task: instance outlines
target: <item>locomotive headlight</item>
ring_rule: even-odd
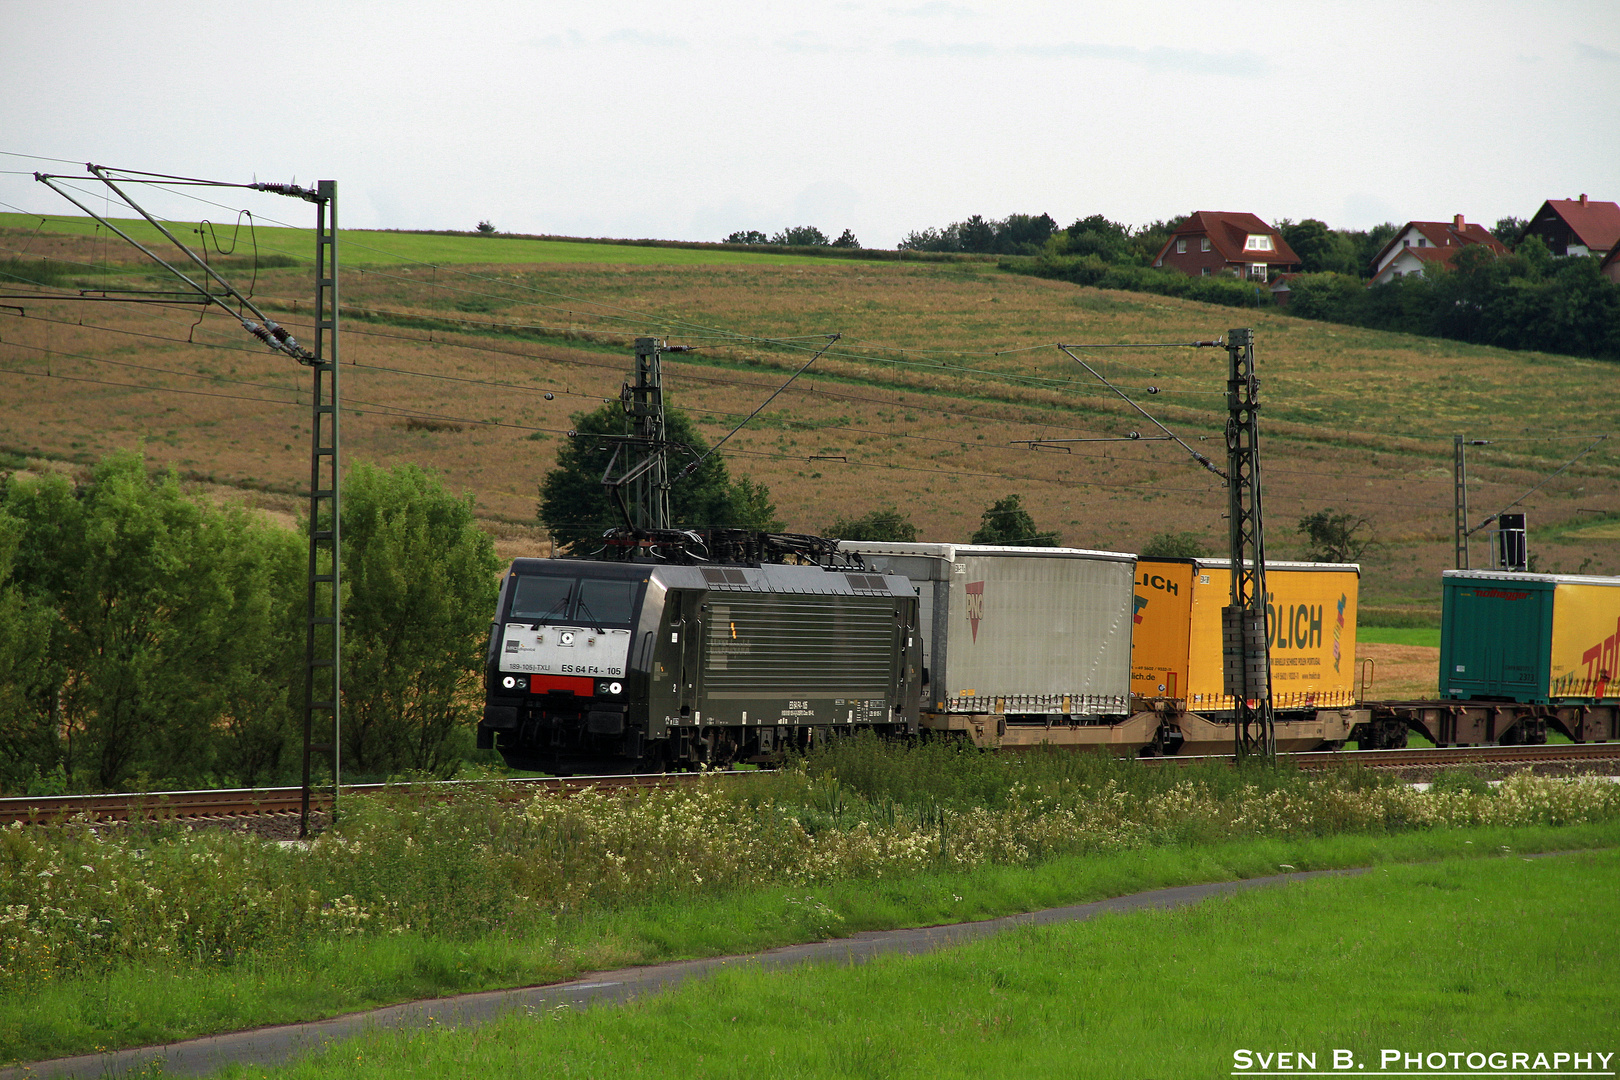
[[[622,694],[623,690],[623,686],[621,682],[617,681],[601,681],[596,684],[596,694],[599,696],[618,696]]]
[[[503,676],[501,682],[502,688],[507,690],[524,691],[527,687],[527,676],[523,675],[513,675],[509,674]]]
[[[623,690],[622,683],[615,681],[609,684],[608,688],[610,695],[620,695]]]

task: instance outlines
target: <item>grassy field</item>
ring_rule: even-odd
[[[1598,388],[1614,375],[1605,364],[1532,353],[1514,353],[1022,277],[986,265],[855,262],[684,249],[405,234],[355,234],[344,247],[344,445],[351,458],[419,461],[474,495],[505,555],[541,553],[546,543],[532,528],[536,488],[577,414],[615,396],[629,369],[628,342],[644,334],[700,348],[665,360],[667,394],[713,441],[759,404],[835,332],[839,343],[727,446],[729,468],[768,485],[787,528],[806,532],[885,502],[900,507],[928,540],[965,540],[992,499],[1018,492],[1041,526],[1071,545],[1135,551],[1159,531],[1194,531],[1215,551],[1225,543],[1225,488],[1171,443],[1145,441],[1028,445],[1028,440],[1151,436],[1157,430],[1053,346],[1057,343],[1191,342],[1252,325],[1262,377],[1268,552],[1284,559],[1304,551],[1294,526],[1304,514],[1330,507],[1365,519],[1377,544],[1364,555],[1363,600],[1432,621],[1440,569],[1450,565],[1452,435],[1494,440],[1470,450],[1471,504],[1481,519],[1526,491],[1616,422]],[[0,310],[0,367],[13,402],[0,436],[15,466],[62,468],[144,440],[150,459],[291,519],[308,463],[303,370],[259,348],[229,317],[161,306],[38,300]],[[1619,573],[1620,444],[1611,440],[1530,498],[1531,550],[1541,570]],[[1204,453],[1222,459],[1226,354],[1218,348],[1087,352],[1091,363]],[[55,259],[68,285],[156,288],[114,243],[70,232],[0,228],[0,258]],[[251,266],[239,247],[228,272],[293,331],[307,337],[311,288],[305,268]]]
[[[641,265],[790,265],[819,263],[819,259],[764,247],[758,252],[703,248],[580,242],[494,235],[485,236],[344,229],[340,235],[340,258],[344,265],[390,266],[416,263],[525,265],[579,263]],[[128,254],[117,246],[124,243],[93,219],[81,217],[52,217],[43,223],[39,217],[13,213],[0,213],[0,234],[13,238],[36,232],[82,237],[94,241],[113,263],[126,262]],[[303,262],[313,255],[315,240],[314,229],[267,226],[255,229],[259,253]],[[144,244],[168,246],[168,242],[156,228],[144,220],[112,218],[117,228]],[[198,223],[164,223],[180,239],[195,243],[200,234]],[[252,247],[245,229],[241,234],[243,250]],[[299,208],[289,205],[287,217],[299,217]],[[219,229],[222,238],[229,236],[229,230]]]
[[[721,955],[870,929],[968,920],[1176,884],[1266,875],[1284,863],[1303,869],[1409,861],[1498,849],[1559,850],[1620,844],[1620,788],[1606,783],[1521,776],[1495,789],[1461,773],[1422,792],[1360,771],[1304,775],[1289,769],[1239,771],[1195,765],[1168,771],[1086,755],[1034,753],[1014,758],[856,741],[831,747],[796,769],[729,782],[622,797],[590,794],[503,804],[495,792],[469,791],[451,804],[422,804],[403,789],[389,799],[351,799],[343,821],[303,852],[248,837],[160,825],[115,832],[0,829],[0,1061],[29,1060],[316,1017],[407,999],[561,979],[582,971],[691,956]]]
[[[1347,1050],[1367,1074],[1383,1065],[1389,1047],[1409,1052],[1613,1052],[1620,1026],[1612,1006],[1612,959],[1620,944],[1620,854],[1608,852],[1540,860],[1507,857],[1388,867],[1362,877],[1316,881],[1204,902],[1189,910],[1110,916],[1089,923],[1022,929],[925,957],[876,959],[858,968],[823,966],[772,974],[743,968],[626,1006],[540,1016],[518,1014],[474,1031],[386,1033],[340,1043],[286,1070],[229,1069],[230,1077],[529,1076],[540,1060],[557,1076],[1193,1077],[1227,1075],[1245,1063],[1235,1052],[1311,1054],[1315,1069],[1332,1069],[1333,1050]]]
[[[1392,628],[1359,626],[1357,630],[1357,643],[1399,645],[1438,649],[1440,644],[1440,630],[1436,628]]]

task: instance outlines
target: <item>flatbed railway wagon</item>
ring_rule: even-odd
[[[923,635],[924,683],[919,724],[926,731],[959,733],[988,748],[1038,745],[1107,746],[1133,752],[1152,737],[1158,718],[1145,717],[1131,724],[1130,670],[1132,587],[1136,557],[1132,554],[1065,548],[844,541],[839,550],[858,556],[873,571],[907,577],[917,594]]]
[[[510,767],[560,773],[640,771],[776,760],[788,747],[806,747],[828,735],[865,729],[889,736],[916,733],[922,658],[917,599],[907,578],[850,568],[813,565],[678,565],[574,559],[517,559],[503,582],[486,661],[486,707],[476,735],[478,747],[498,750]]]
[[[1142,557],[1136,566],[1131,688],[1135,697],[1165,719],[1156,741],[1166,751],[1198,754],[1231,752],[1234,700],[1224,692],[1222,609],[1231,603],[1231,563],[1229,559]],[[1270,561],[1266,565],[1268,623],[1277,749],[1291,752],[1336,748],[1365,731],[1372,718],[1370,710],[1358,705],[1355,684],[1355,652],[1359,565]]]
[[[1620,578],[1497,571],[1449,571],[1442,573],[1442,629],[1438,685],[1440,702],[1384,702],[1382,711],[1441,746],[1491,743],[1534,744],[1545,742],[1549,727],[1576,742],[1614,740],[1620,736]]]

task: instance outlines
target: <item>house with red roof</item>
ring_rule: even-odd
[[[1612,282],[1620,285],[1620,243],[1617,243],[1610,251],[1600,267],[1600,272]]]
[[[1525,235],[1539,236],[1555,256],[1608,255],[1620,242],[1620,204],[1590,200],[1584,192],[1577,200],[1547,200],[1526,226]]]
[[[1230,273],[1262,283],[1275,273],[1300,269],[1300,261],[1278,231],[1253,214],[1245,213],[1200,211],[1194,213],[1179,225],[1153,261],[1154,267],[1171,267],[1193,276],[1208,276],[1219,273]]]
[[[1463,215],[1459,214],[1450,222],[1410,221],[1380,250],[1371,263],[1372,278],[1369,284],[1383,284],[1403,276],[1421,272],[1425,266],[1434,264],[1450,266],[1458,253],[1466,247],[1484,245],[1500,256],[1508,255],[1510,251],[1483,226],[1466,222]]]

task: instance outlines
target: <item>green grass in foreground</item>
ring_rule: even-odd
[[[1440,643],[1440,628],[1402,628],[1357,626],[1357,642],[1373,644],[1395,644],[1438,648]]]
[[[918,958],[884,957],[859,968],[820,966],[776,974],[743,968],[620,1008],[509,1017],[478,1031],[379,1033],[343,1043],[284,1070],[227,1069],[233,1077],[532,1076],[541,1061],[550,1076],[1184,1077],[1229,1075],[1236,1050],[1308,1052],[1319,1070],[1331,1069],[1334,1049],[1350,1050],[1366,1074],[1381,1068],[1381,1052],[1613,1051],[1620,1027],[1612,1002],[1613,958],[1620,949],[1620,853],[1611,851],[1552,859],[1493,858],[1386,867],[1357,878],[1315,881],[1205,902],[1190,909],[1106,917],[1089,923],[1015,930],[990,940]]]
[[[1352,834],[1310,839],[1269,838],[1195,847],[1177,846],[1058,858],[1031,868],[988,866],[963,874],[935,873],[897,879],[846,881],[831,886],[747,890],[711,899],[645,903],[562,921],[547,935],[493,934],[482,939],[453,941],[411,935],[327,940],[300,949],[251,957],[228,967],[199,969],[150,963],[119,968],[98,978],[73,978],[0,999],[0,1062],[28,1061],[112,1048],[167,1042],[208,1033],[322,1017],[404,1000],[562,980],[589,971],[683,958],[745,952],[871,930],[972,920],[1110,897],[1159,887],[1275,874],[1282,863],[1304,869],[1392,864],[1493,853],[1505,845],[1522,852],[1620,846],[1620,822],[1564,827],[1445,829],[1385,835]],[[971,1010],[985,1004],[952,1000],[949,1008]],[[1497,919],[1505,909],[1497,905],[1480,918]]]

